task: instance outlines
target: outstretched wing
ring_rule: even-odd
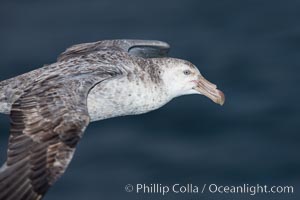
[[[127,52],[132,55],[139,57],[146,58],[163,57],[167,56],[170,48],[169,44],[165,42],[153,40],[106,40],[90,43],[86,43],[75,45],[69,48],[58,57],[58,61],[68,60],[70,58],[80,55],[88,54],[93,52],[102,50],[107,48],[111,49],[119,50]]]
[[[45,80],[34,83],[32,87],[27,91],[13,104],[11,112],[11,125],[9,142],[6,163],[0,171],[0,200],[36,200],[41,199],[46,192],[65,171],[73,156],[75,148],[90,120],[87,109],[86,100],[88,92],[95,83],[96,80],[86,79],[74,79],[67,81],[56,75]],[[102,73],[102,77],[98,76],[98,82],[110,78],[112,74],[104,75]]]

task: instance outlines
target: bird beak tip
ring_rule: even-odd
[[[219,90],[218,91],[219,96],[218,103],[222,106],[223,106],[225,102],[225,96],[223,92]]]
[[[223,92],[217,89],[217,86],[208,81],[203,77],[201,76],[199,79],[197,88],[196,89],[199,93],[206,96],[212,100],[214,102],[222,106],[224,105],[225,101],[225,96]]]

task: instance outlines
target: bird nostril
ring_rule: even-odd
[[[200,86],[211,89],[216,89],[217,87],[218,86],[214,84],[207,80],[203,77],[200,77],[198,83],[199,88]]]

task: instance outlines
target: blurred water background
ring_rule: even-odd
[[[299,88],[300,84],[300,1],[294,0],[283,1],[275,0],[227,0],[188,0],[182,1],[166,0],[138,1],[105,0],[73,1],[62,0],[42,1],[33,0],[21,1],[0,1],[0,79],[3,80],[29,71],[55,61],[57,55],[73,44],[116,38],[151,39],[167,41],[172,47],[170,56],[188,60],[195,64],[207,79],[217,84],[227,97],[225,105],[221,107],[213,103],[208,99],[197,95],[180,97],[159,110],[144,115],[123,117],[101,121],[90,125],[77,149],[76,155],[66,173],[48,193],[45,200],[77,200],[120,199],[124,200],[141,199],[169,200],[210,199],[222,200],[249,199],[296,200],[300,199],[300,160],[299,156],[300,144]],[[139,183],[182,184],[191,183],[195,185],[208,184],[239,185],[243,184],[294,185],[294,194],[259,195],[251,196],[247,195],[213,194],[153,195],[126,193],[123,188],[128,183],[135,184]],[[1,130],[0,140],[0,162],[4,162],[9,126],[9,118],[1,114],[0,119]]]

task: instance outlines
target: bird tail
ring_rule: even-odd
[[[2,81],[0,83],[0,113],[8,114],[10,110],[11,105],[10,107],[9,103],[9,97],[7,93],[7,89],[8,89],[11,82],[8,80],[10,79]]]
[[[24,90],[34,81],[42,68],[38,68],[40,69],[34,70],[29,72],[0,82],[0,113],[7,114],[9,115],[12,104],[22,95]]]

